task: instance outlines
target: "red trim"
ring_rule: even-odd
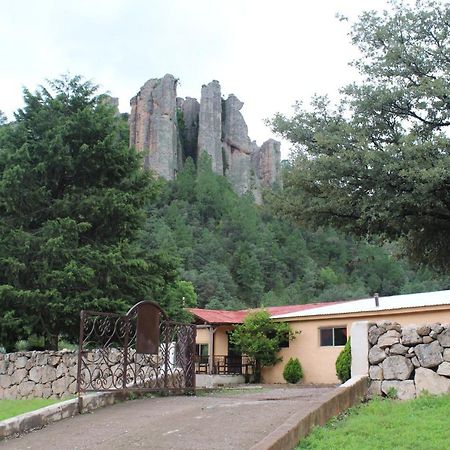
[[[196,318],[206,323],[213,324],[237,324],[242,323],[246,316],[249,314],[263,309],[268,311],[272,315],[286,314],[287,313],[301,311],[314,308],[332,305],[332,304],[343,303],[341,302],[326,302],[322,303],[314,303],[298,305],[292,305],[278,306],[263,308],[250,309],[234,311],[220,310],[212,310],[197,308],[189,308],[188,311],[192,313]]]

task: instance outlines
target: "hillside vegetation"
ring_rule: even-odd
[[[237,197],[225,178],[216,175],[210,170],[208,158],[200,159],[198,170],[190,160],[174,182],[163,183],[160,198],[149,211],[149,245],[151,250],[176,256],[183,279],[191,282],[196,289],[198,307],[229,309],[303,303],[370,296],[375,292],[385,295],[443,289],[449,286],[449,278],[440,276],[424,267],[412,266],[403,258],[399,257],[399,249],[393,244],[383,247],[350,237],[331,228],[319,228],[314,231],[308,231],[275,217],[276,205],[261,207],[255,205],[251,196]]]

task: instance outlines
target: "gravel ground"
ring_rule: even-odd
[[[141,448],[146,449],[239,450],[248,449],[272,432],[293,414],[300,411],[306,411],[317,406],[336,387],[294,386],[287,387],[284,385],[251,387],[247,385],[240,388],[224,390],[196,396],[156,397],[129,401],[100,409],[88,414],[76,416],[51,425],[41,430],[37,430],[18,438],[0,442],[0,449],[70,450],[83,449],[124,449]]]

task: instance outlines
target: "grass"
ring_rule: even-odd
[[[405,401],[382,399],[375,399],[366,404],[360,405],[333,419],[324,427],[315,428],[307,438],[301,440],[296,450],[311,449],[324,449],[362,450],[366,449],[377,450],[387,449],[392,450],[442,450],[450,448],[450,429],[448,425],[450,414],[450,395],[437,397],[423,396],[415,400]]]
[[[0,420],[3,420],[9,418],[28,412],[62,401],[61,399],[45,399],[39,398],[37,399],[30,399],[8,400],[0,400]]]

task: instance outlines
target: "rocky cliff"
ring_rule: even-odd
[[[241,195],[250,191],[254,194],[256,202],[260,203],[262,199],[261,192],[263,187],[281,186],[280,155],[280,143],[270,138],[260,147],[249,138],[247,125],[240,111],[244,104],[232,93],[226,100],[222,99],[220,84],[215,80],[202,87],[200,103],[194,98],[177,98],[176,93],[177,80],[169,73],[161,79],[150,79],[142,87],[136,96],[131,99],[130,130],[130,145],[146,152],[144,165],[166,179],[171,180],[181,168],[186,158],[191,157],[195,162],[204,151],[210,156],[213,171],[228,178],[237,193]]]

